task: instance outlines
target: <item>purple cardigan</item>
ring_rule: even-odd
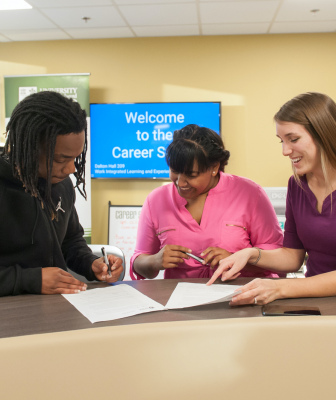
[[[336,190],[324,200],[321,213],[317,210],[317,201],[315,196],[309,187],[305,176],[301,180],[301,188],[293,176],[289,179],[286,206],[286,217],[284,239],[284,247],[299,249],[305,249],[308,254],[307,269],[306,275],[307,277],[336,270]]]

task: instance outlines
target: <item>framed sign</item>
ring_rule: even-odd
[[[109,245],[113,245],[119,247],[125,253],[126,268],[124,280],[131,280],[129,271],[130,265],[130,259],[133,254],[136,242],[137,228],[142,206],[135,206],[113,205],[109,201],[109,220],[108,243]]]

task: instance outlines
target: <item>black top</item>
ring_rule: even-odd
[[[88,247],[83,236],[84,232],[79,222],[77,213],[74,205],[75,201],[75,191],[71,179],[67,178],[63,181],[52,186],[52,198],[55,204],[59,204],[61,209],[58,210],[58,221],[51,219],[47,211],[42,206],[40,201],[26,192],[21,182],[13,176],[10,164],[0,155],[0,296],[28,293],[41,293],[42,277],[41,268],[48,267],[58,267],[67,271],[67,266],[76,272],[84,276],[89,280],[95,279],[91,266],[93,261],[97,258]],[[40,180],[39,184],[42,194],[45,181]]]

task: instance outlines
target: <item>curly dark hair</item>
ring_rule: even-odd
[[[223,172],[231,153],[225,149],[224,144],[220,136],[216,132],[211,129],[193,124],[189,124],[181,129],[174,132],[173,140],[167,148],[166,151],[166,161],[169,167],[175,171],[181,173],[186,173],[192,171],[195,160],[198,165],[199,172],[204,172],[218,163],[219,163],[219,170]]]
[[[14,109],[6,128],[7,138],[4,149],[4,153],[12,168],[13,175],[21,181],[26,191],[40,200],[43,206],[45,205],[52,218],[57,218],[56,210],[51,197],[51,173],[53,165],[54,154],[57,136],[62,135],[85,132],[85,142],[83,151],[75,160],[76,171],[74,175],[76,179],[76,187],[86,199],[85,182],[85,166],[87,146],[87,130],[86,113],[77,102],[56,92],[50,91],[42,91],[31,95],[22,100]],[[43,197],[38,184],[39,178],[39,153],[42,146],[45,146],[47,174],[45,192]]]

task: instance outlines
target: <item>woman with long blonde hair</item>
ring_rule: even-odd
[[[246,263],[255,263],[261,268],[267,265],[267,269],[285,273],[298,271],[302,265],[306,254],[308,254],[306,278],[277,280],[256,279],[243,286],[242,293],[233,298],[231,305],[252,304],[265,304],[283,298],[336,296],[336,130],[336,103],[325,94],[309,92],[299,95],[284,104],[275,115],[276,134],[282,144],[283,155],[290,158],[294,174],[289,180],[286,204],[286,217],[283,247],[275,250],[263,250],[256,248],[244,249],[220,261],[218,268],[207,284],[213,283],[220,276],[223,281],[236,278]]]

